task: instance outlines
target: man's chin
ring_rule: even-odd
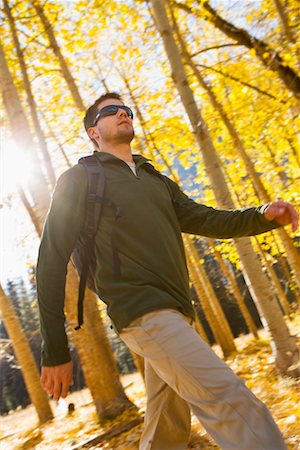
[[[133,139],[135,135],[134,130],[130,130],[130,133],[127,129],[127,132],[123,131],[121,132],[120,133],[121,129],[118,134],[118,139],[120,143],[130,143]]]

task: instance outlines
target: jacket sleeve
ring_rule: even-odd
[[[234,210],[215,209],[195,202],[182,192],[178,185],[171,180],[167,179],[171,193],[175,210],[182,232],[218,239],[235,238],[256,235],[280,227],[275,221],[269,221],[264,217],[263,213],[268,204],[263,205],[256,207],[252,207]]]
[[[84,221],[87,180],[83,167],[77,165],[63,174],[58,180],[44,227],[40,245],[37,266],[37,289],[42,339],[42,366],[52,366],[62,364],[70,360],[70,356],[65,328],[64,302],[67,267],[72,251],[77,240]]]

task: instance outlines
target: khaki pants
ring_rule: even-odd
[[[194,413],[210,435],[223,450],[282,450],[286,448],[280,433],[268,410],[232,371],[210,348],[193,329],[188,318],[175,310],[165,309],[160,311],[149,313],[134,321],[119,334],[121,338],[131,350],[145,358],[145,368],[147,399],[147,407],[144,430],[140,444],[140,450],[184,450],[188,442],[190,431],[190,409]]]

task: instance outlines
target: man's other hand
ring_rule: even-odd
[[[42,366],[41,373],[41,384],[43,388],[48,394],[49,396],[53,396],[54,400],[58,401],[60,397],[64,398],[68,395],[69,388],[73,383],[73,368],[72,361],[67,362],[67,363],[55,366]]]
[[[291,224],[292,228],[292,231],[296,231],[298,227],[299,219],[299,215],[294,207],[289,203],[281,200],[277,200],[270,203],[266,209],[265,208],[264,214],[265,218],[270,221],[274,220],[276,222],[280,225],[284,226],[285,225]]]

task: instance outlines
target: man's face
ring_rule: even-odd
[[[114,143],[116,144],[125,143],[129,144],[132,140],[134,136],[134,131],[132,123],[132,119],[127,115],[126,111],[122,109],[118,109],[117,114],[99,118],[95,126],[89,129],[89,135],[99,143],[101,149],[101,143]],[[98,111],[105,107],[109,105],[124,106],[124,103],[122,101],[115,99],[107,99],[98,104]]]

